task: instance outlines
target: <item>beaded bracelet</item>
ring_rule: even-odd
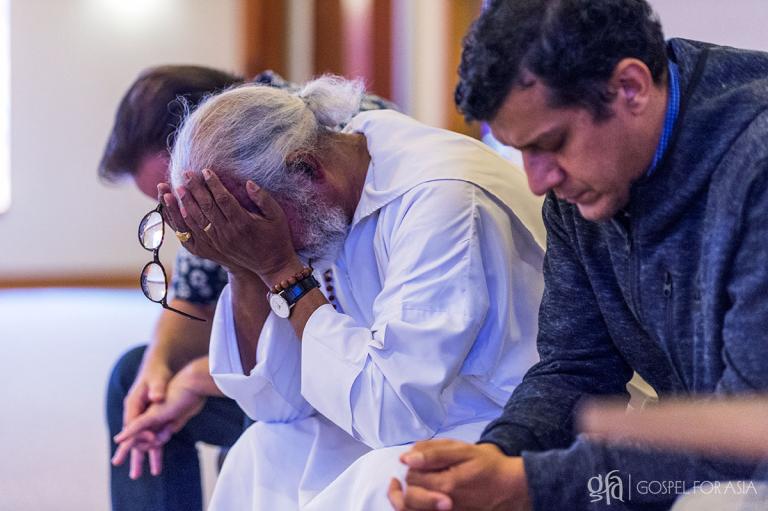
[[[284,290],[285,290],[308,277],[312,274],[313,268],[309,266],[305,266],[303,269],[291,277],[276,284],[270,290],[273,294],[277,294]]]

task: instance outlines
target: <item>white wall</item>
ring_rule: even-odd
[[[137,272],[148,256],[137,244],[134,232],[140,216],[153,205],[131,188],[107,188],[96,180],[96,167],[120,96],[143,67],[164,63],[197,63],[236,71],[240,60],[239,0],[12,0],[12,206],[8,212],[0,215],[0,278]],[[409,0],[395,0],[394,71],[397,76],[394,98],[408,111],[423,120],[440,124],[437,112],[443,104],[436,94],[429,94],[431,77],[437,72],[429,67],[441,61],[442,47],[434,29],[446,0],[428,0],[422,7]],[[725,44],[767,50],[768,0],[651,0],[661,17],[667,35],[695,38]],[[163,253],[170,256],[176,249],[169,244]],[[295,12],[303,0],[290,0]]]
[[[0,112],[10,112],[10,1],[8,0],[0,0]],[[10,115],[0,117],[0,213],[6,211],[10,204],[10,162],[9,151]]]
[[[287,0],[288,20],[288,26],[292,27],[287,38],[288,64],[288,71],[285,78],[294,82],[300,83],[308,81],[312,78],[314,58],[314,22],[315,0]]]
[[[393,29],[392,46],[393,100],[405,112],[424,123],[436,126],[443,126],[446,120],[445,107],[447,101],[444,80],[447,75],[445,53],[448,42],[444,27],[447,22],[447,0],[421,0],[417,2],[410,0],[393,0]]]
[[[660,17],[666,37],[681,37],[737,47],[764,50],[768,50],[768,36],[765,29],[768,24],[768,0],[648,0]]]
[[[0,277],[69,276],[79,274],[138,273],[148,254],[138,245],[135,231],[140,218],[154,204],[131,188],[107,188],[97,180],[96,169],[119,99],[143,67],[167,63],[201,64],[238,72],[241,36],[239,0],[11,0],[11,89],[12,203],[9,211],[0,216]],[[176,249],[170,244],[164,252],[171,255]]]

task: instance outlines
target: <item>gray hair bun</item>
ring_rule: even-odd
[[[358,113],[365,88],[363,81],[359,79],[349,80],[339,76],[325,75],[306,84],[298,93],[298,97],[302,99],[308,108],[315,116],[320,125],[330,128],[335,128],[348,122],[354,115]]]

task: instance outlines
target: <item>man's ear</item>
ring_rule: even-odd
[[[625,58],[617,64],[610,80],[610,88],[616,92],[616,106],[625,109],[630,113],[634,115],[642,114],[647,108],[654,94],[655,84],[650,70],[644,62],[634,58]]]
[[[171,155],[169,151],[164,149],[158,152],[155,157],[159,160],[163,162],[166,166],[170,165],[171,157]]]
[[[295,172],[299,172],[304,174],[314,182],[321,182],[325,180],[326,174],[321,162],[315,156],[308,153],[297,153],[287,158],[287,165]]]

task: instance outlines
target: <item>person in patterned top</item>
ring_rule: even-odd
[[[168,425],[156,440],[164,445],[149,451],[148,461],[139,450],[122,451],[112,440],[111,495],[113,510],[202,510],[202,496],[198,456],[195,443],[199,441],[223,447],[230,447],[243,431],[245,416],[236,403],[223,395],[214,384],[208,369],[208,344],[214,309],[220,293],[227,283],[227,272],[216,263],[200,258],[181,248],[178,252],[172,274],[170,306],[210,321],[202,322],[190,320],[168,310],[162,311],[150,343],[124,353],[114,366],[108,384],[106,414],[111,437],[136,420],[162,421]],[[157,196],[157,184],[168,180],[169,148],[183,114],[181,98],[192,109],[207,96],[246,82],[243,78],[219,70],[196,66],[161,66],[145,70],[127,90],[118,108],[111,133],[99,166],[99,177],[108,182],[133,181],[140,191],[154,200]],[[298,87],[270,70],[253,77],[252,82],[290,90]],[[365,95],[360,111],[393,108],[393,104],[373,95]],[[163,471],[163,464],[172,466]]]

